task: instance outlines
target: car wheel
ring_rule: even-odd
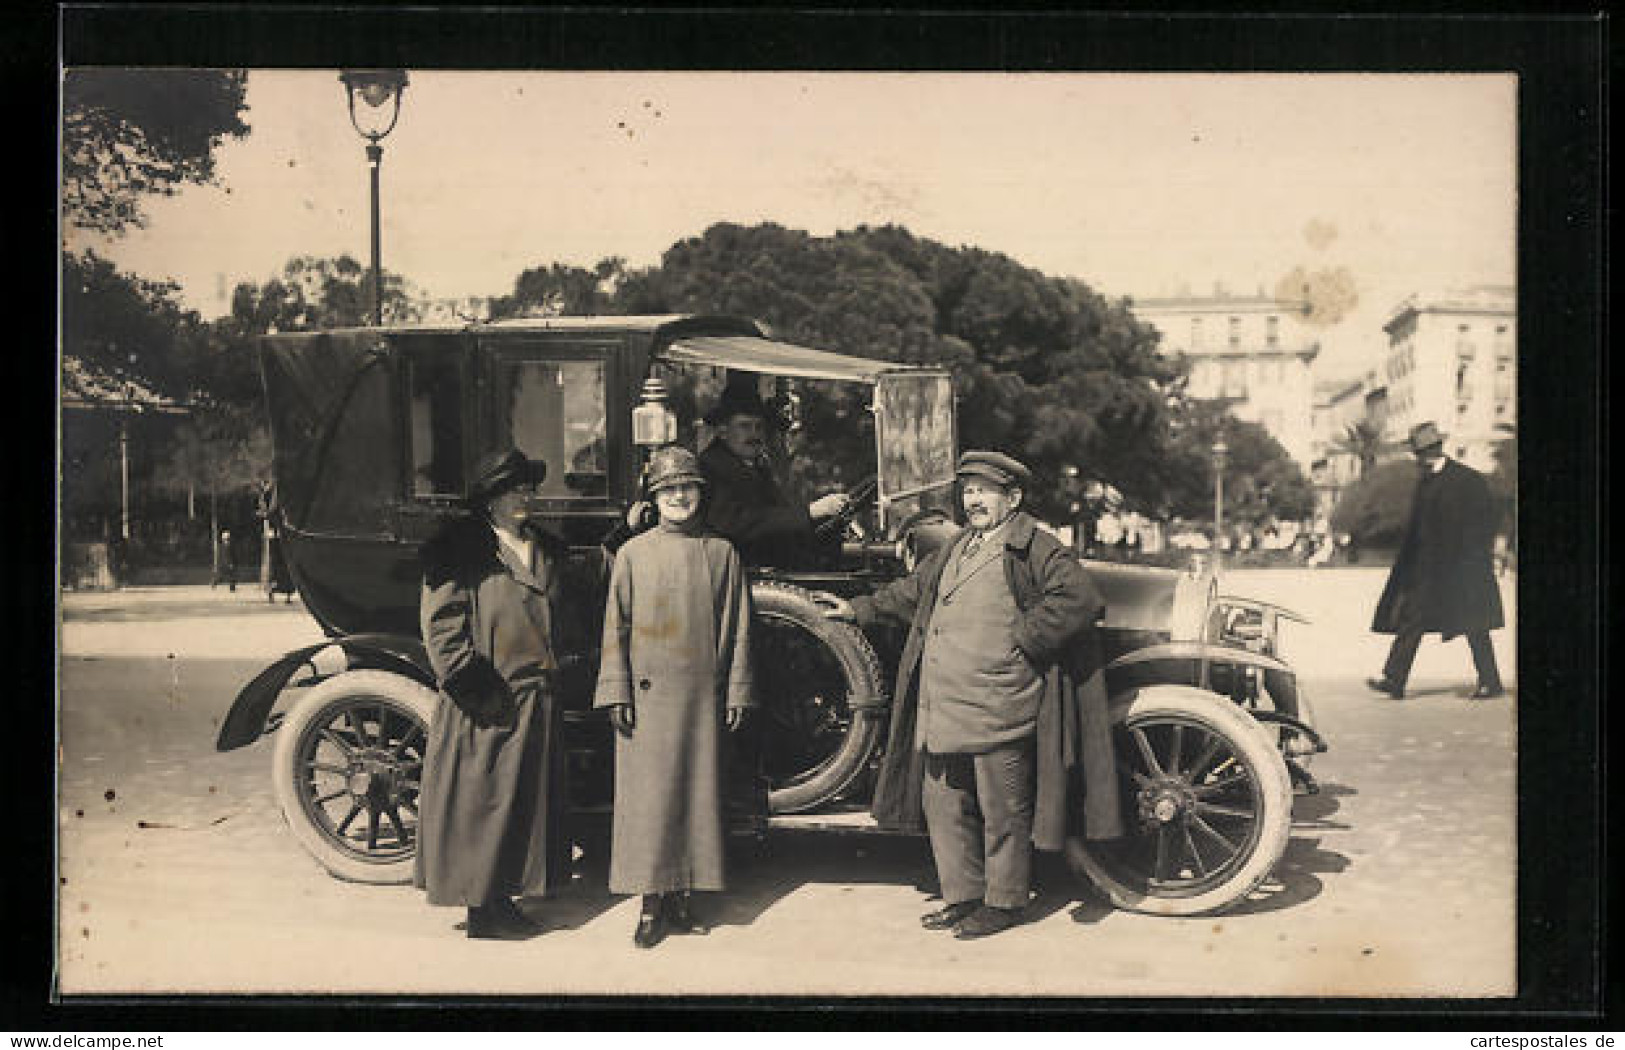
[[[854,625],[826,618],[806,590],[774,581],[753,584],[753,655],[757,712],[757,742],[762,771],[768,779],[768,811],[777,814],[804,812],[832,800],[857,778],[874,752],[879,735],[884,699],[883,672],[871,644]]]
[[[1225,697],[1184,686],[1152,686],[1112,701],[1113,739],[1125,812],[1126,835],[1118,840],[1087,841],[1074,836],[1065,844],[1069,863],[1122,909],[1165,916],[1192,916],[1219,912],[1242,901],[1267,877],[1285,850],[1290,831],[1292,792],[1288,771],[1268,731]]]
[[[372,884],[409,883],[417,846],[418,803],[427,733],[439,700],[436,692],[402,675],[376,670],[359,670],[336,675],[310,688],[289,710],[277,733],[272,781],[277,802],[292,834],[322,866],[339,879]]]

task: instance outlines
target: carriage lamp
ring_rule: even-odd
[[[667,403],[667,392],[664,382],[658,378],[645,379],[639,403],[632,411],[633,437],[635,444],[642,446],[655,447],[671,443],[677,439],[677,419]]]
[[[366,151],[370,169],[371,203],[371,265],[374,295],[373,325],[381,325],[383,296],[381,270],[380,197],[381,140],[392,131],[398,119],[403,93],[408,81],[405,70],[343,70],[338,77],[346,90],[350,119],[357,133],[367,140]]]

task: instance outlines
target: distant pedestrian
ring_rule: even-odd
[[[210,588],[224,582],[231,592],[235,592],[237,565],[232,535],[229,529],[222,529],[219,534],[216,556],[216,572]]]
[[[1437,631],[1444,640],[1466,635],[1478,678],[1471,699],[1496,698],[1504,693],[1489,632],[1503,626],[1503,613],[1492,565],[1492,544],[1497,524],[1495,506],[1483,475],[1443,455],[1443,436],[1433,422],[1423,422],[1412,429],[1407,442],[1421,469],[1405,537],[1374,614],[1372,631],[1396,635],[1380,677],[1366,680],[1371,689],[1401,700],[1421,636]]]
[[[673,445],[656,450],[649,464],[648,488],[658,515],[657,527],[627,540],[616,555],[604,619],[600,669],[594,705],[608,710],[617,735],[609,889],[643,896],[633,944],[650,949],[670,933],[705,933],[690,907],[690,892],[724,890],[723,730],[741,730],[752,702],[749,639],[751,609],[744,567],[733,545],[707,527],[701,512],[703,478],[698,459],[688,449]]]
[[[564,834],[565,761],[561,746],[562,698],[556,695],[562,618],[578,614],[562,583],[563,545],[528,524],[525,503],[545,479],[546,465],[511,449],[481,460],[469,500],[475,513],[446,527],[425,546],[420,630],[442,697],[428,734],[420,800],[420,834],[414,880],[432,905],[465,906],[469,938],[516,940],[539,933],[540,925],[519,908],[514,897],[542,897],[568,877],[568,839]]]

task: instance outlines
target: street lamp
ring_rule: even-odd
[[[345,70],[338,75],[346,90],[350,119],[358,134],[367,140],[366,151],[370,169],[371,203],[371,266],[374,289],[373,324],[381,326],[383,296],[381,271],[379,183],[382,154],[381,140],[391,132],[398,119],[403,92],[408,80],[405,70]],[[358,97],[363,106],[357,106]]]
[[[1229,449],[1222,436],[1215,439],[1211,447],[1214,467],[1214,517],[1213,568],[1216,574],[1219,569],[1222,556],[1223,507],[1223,474]]]

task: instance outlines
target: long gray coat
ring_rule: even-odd
[[[1504,615],[1493,568],[1493,540],[1498,520],[1488,485],[1481,473],[1449,459],[1436,475],[1422,474],[1416,489],[1406,535],[1373,616],[1372,631],[1394,634],[1405,630],[1438,631],[1447,639],[1459,634],[1502,628]]]
[[[1003,569],[1021,615],[1014,632],[1022,651],[1040,670],[1046,680],[1035,729],[1037,752],[1033,844],[1041,850],[1059,850],[1069,832],[1093,839],[1119,838],[1124,831],[1102,671],[1103,665],[1097,625],[1105,604],[1076,558],[1024,512],[1017,512],[1004,530]],[[959,545],[951,542],[930,555],[912,574],[852,603],[860,624],[886,620],[910,626],[899,667],[887,747],[870,810],[883,827],[901,830],[922,830],[923,751],[914,746],[919,669],[944,567]]]
[[[737,554],[728,541],[708,532],[683,533],[662,526],[627,541],[616,556],[606,607],[596,707],[632,704],[636,725],[630,738],[617,734],[613,829],[609,887],[612,892],[638,894],[724,889],[724,832],[722,810],[722,716],[725,707],[740,708],[752,705],[749,642],[751,608],[745,574]]]
[[[563,827],[566,784],[560,747],[561,711],[552,683],[556,676],[555,639],[561,580],[557,558],[543,554],[537,571],[517,563],[484,522],[471,521],[455,526],[425,548],[421,616],[422,636],[440,687],[441,701],[429,730],[419,803],[420,833],[413,880],[434,905],[480,906],[505,895],[539,896],[568,878],[568,840]]]

